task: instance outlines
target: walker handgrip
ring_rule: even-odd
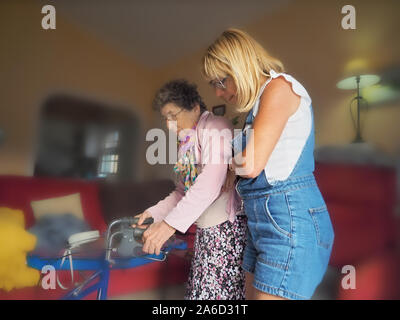
[[[136,240],[141,241],[142,239],[143,234],[147,229],[148,228],[144,229],[143,229],[136,227],[137,228],[133,228],[134,235],[133,233],[133,235]]]
[[[155,221],[154,220],[151,216],[150,218],[146,218],[142,224],[151,224]],[[130,223],[133,224],[137,224],[139,220],[139,217],[134,217],[130,219]]]

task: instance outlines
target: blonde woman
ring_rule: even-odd
[[[285,72],[283,65],[279,60],[270,56],[265,49],[245,32],[235,29],[228,29],[209,47],[203,59],[203,72],[205,77],[215,89],[215,94],[229,104],[236,105],[238,111],[247,114],[242,133],[234,138],[233,145],[235,156],[230,167],[238,176],[235,188],[241,196],[248,221],[247,241],[243,261],[243,267],[246,272],[246,299],[309,299],[324,276],[330,257],[334,234],[328,211],[313,174],[314,168],[314,125],[311,99],[305,88],[294,78]]]

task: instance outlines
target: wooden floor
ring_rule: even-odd
[[[185,292],[185,284],[180,284],[182,285],[170,286],[165,288],[154,290],[146,291],[130,294],[110,298],[110,300],[183,300]]]
[[[185,283],[180,285],[172,286],[155,290],[139,292],[139,293],[128,294],[111,298],[111,300],[183,300],[185,292]],[[340,273],[334,268],[329,267],[322,282],[316,291],[311,300],[330,300],[335,299],[335,292],[338,284],[340,280]]]

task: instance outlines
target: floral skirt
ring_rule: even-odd
[[[194,249],[185,297],[186,300],[241,300],[245,298],[245,276],[242,267],[243,253],[246,241],[246,215],[237,216],[234,222],[227,221],[219,225],[207,228],[197,228]]]

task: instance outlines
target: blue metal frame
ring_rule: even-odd
[[[183,250],[187,249],[187,243],[183,241],[177,244],[175,243],[165,248],[164,252],[163,252],[158,255],[145,255],[140,257],[126,258],[117,258],[114,265],[110,264],[105,255],[101,257],[92,259],[84,258],[78,258],[73,260],[73,264],[74,270],[98,270],[82,284],[68,292],[62,299],[65,300],[78,300],[82,299],[93,292],[97,291],[97,300],[103,300],[107,299],[107,295],[110,271],[110,269],[123,269],[132,268],[154,262],[154,260],[162,261],[171,250],[176,249]],[[68,259],[65,259],[64,263],[61,267],[61,258],[55,259],[49,259],[34,255],[27,255],[27,264],[31,267],[40,270],[46,265],[52,265],[57,270],[70,270],[70,264]]]

